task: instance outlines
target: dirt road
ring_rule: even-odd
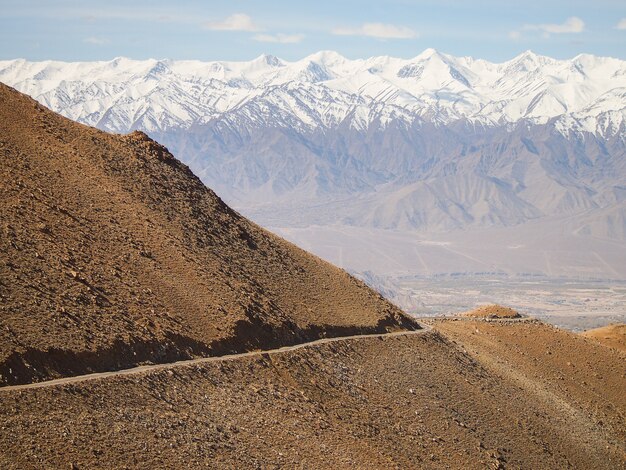
[[[251,351],[243,353],[219,356],[204,357],[194,359],[161,364],[151,364],[115,371],[110,371],[63,378],[33,383],[0,387],[0,391],[15,391],[69,384],[98,379],[116,376],[128,375],[145,372],[161,370],[204,363],[213,362],[234,360],[246,357],[259,356],[269,354],[278,354],[306,347],[335,342],[348,340],[370,338],[379,338],[383,339],[389,337],[413,335],[426,333],[431,330],[431,326],[421,324],[422,329],[413,331],[401,331],[382,334],[372,334],[325,338],[305,343],[268,350]]]

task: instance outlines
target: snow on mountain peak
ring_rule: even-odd
[[[281,67],[285,65],[283,61],[274,55],[263,54],[251,62],[255,63],[259,63],[267,65],[271,67]]]
[[[32,96],[73,119],[115,131],[122,131],[137,125],[138,114],[155,129],[174,125],[188,127],[197,120],[205,122],[226,113],[249,112],[247,105],[285,115],[283,122],[290,125],[310,127],[336,125],[348,118],[357,129],[370,124],[398,119],[410,123],[420,118],[443,124],[465,119],[484,125],[518,122],[521,118],[541,123],[565,114],[573,116],[560,122],[585,122],[589,129],[614,129],[615,125],[599,124],[594,120],[603,113],[622,122],[626,106],[622,94],[610,91],[626,88],[626,61],[581,54],[570,60],[557,60],[528,51],[500,64],[467,57],[454,57],[430,48],[410,59],[381,56],[352,61],[333,51],[320,51],[292,63],[266,53],[249,62],[209,62],[148,59],[143,61],[120,57],[104,62],[31,62],[20,59],[0,62],[0,80]],[[271,87],[286,85],[297,101],[277,98]]]
[[[538,55],[530,50],[528,50],[514,58],[507,63],[506,69],[507,73],[526,72],[532,72],[546,65],[556,62],[555,60],[547,57]]]
[[[321,65],[326,65],[331,66],[341,64],[349,60],[343,56],[336,51],[328,50],[323,50],[315,53],[311,54],[303,59],[308,61],[315,62]]]
[[[436,49],[432,48],[428,48],[416,56],[413,60],[419,61],[429,59],[434,56],[440,56],[440,54]]]

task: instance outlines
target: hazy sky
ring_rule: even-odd
[[[583,52],[626,59],[626,0],[529,0],[523,1],[493,0],[464,1],[452,0],[398,0],[384,1],[362,0],[319,0],[313,1],[257,0],[201,1],[187,0],[167,1],[25,0],[0,0],[0,59],[26,58],[32,60],[106,60],[114,57],[219,60],[248,60],[266,52],[291,61],[320,50],[333,49],[350,58],[388,55],[409,58],[430,47],[455,55],[467,55],[498,61],[509,59],[527,49],[557,58],[567,58]]]

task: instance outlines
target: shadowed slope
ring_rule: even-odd
[[[0,84],[0,294],[0,384],[29,382],[45,378],[125,367],[145,361],[162,362],[194,356],[274,347],[328,335],[374,332],[416,327],[402,312],[353,277],[271,234],[235,213],[163,147],[139,132],[124,136],[108,134],[63,118],[8,87]]]

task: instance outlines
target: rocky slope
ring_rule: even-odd
[[[0,85],[0,293],[0,384],[29,382],[51,377],[124,367],[146,361],[164,362],[194,356],[264,348],[330,335],[412,327],[412,323],[396,308],[351,276],[269,233],[235,213],[163,147],[140,132],[122,136],[108,134],[54,114],[35,101],[6,86]]]
[[[461,316],[475,318],[486,318],[490,319],[499,318],[520,318],[521,316],[517,311],[511,308],[495,304],[491,304],[482,306],[470,311],[462,313]]]
[[[607,346],[626,352],[626,324],[613,324],[585,331],[581,333],[581,336],[589,338]]]
[[[436,325],[443,333],[429,332],[405,337],[353,339],[286,352],[142,374],[18,392],[0,392],[0,464],[4,468],[123,468],[186,467],[243,468],[273,467],[298,468],[581,468],[615,469],[626,468],[623,354],[539,323],[491,323],[461,320]]]

